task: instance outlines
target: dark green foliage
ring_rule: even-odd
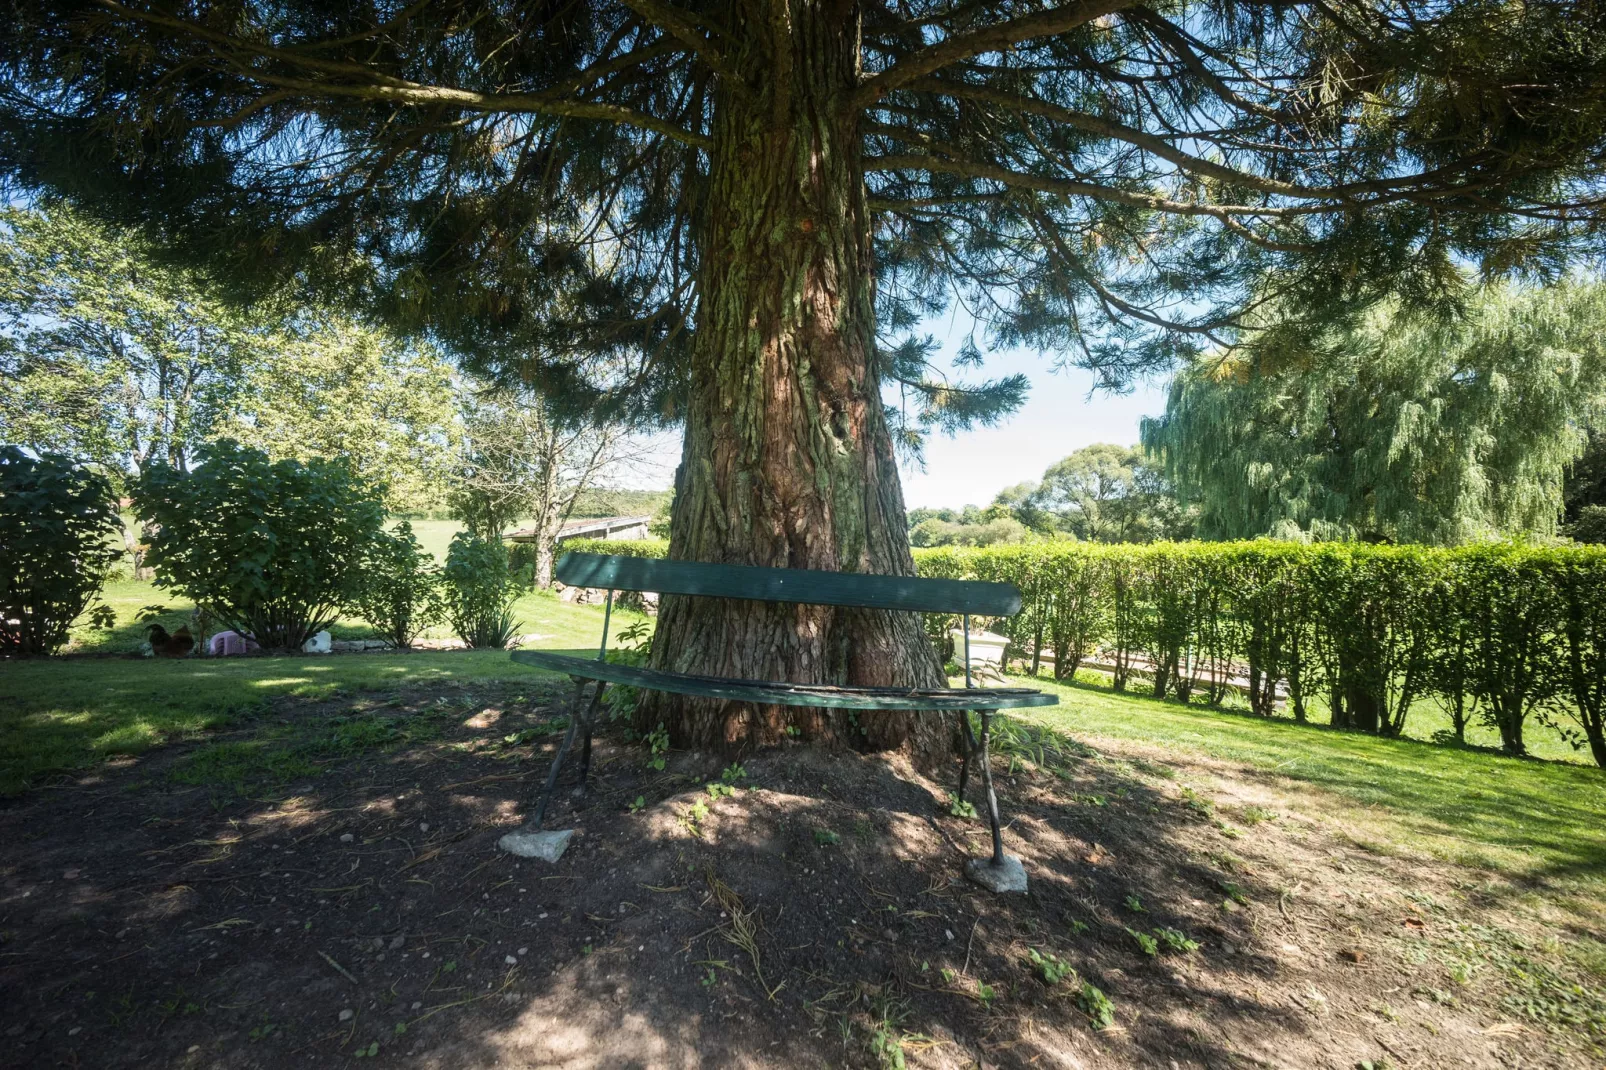
[[[470,532],[460,532],[452,538],[442,576],[445,616],[455,634],[472,648],[503,648],[516,632],[517,623],[511,608],[519,595],[520,581],[510,573],[507,552],[501,540],[483,538]]]
[[[1606,542],[1606,429],[1596,427],[1588,430],[1583,452],[1569,468],[1563,485],[1563,497],[1566,519],[1576,526],[1588,509],[1603,510],[1596,515],[1592,528],[1597,534],[1593,537],[1584,537],[1573,531],[1573,538],[1589,542]]]
[[[916,0],[895,5],[792,5],[784,19],[735,3],[534,5],[468,0],[402,6],[298,0],[167,5],[161,18],[81,0],[30,0],[3,23],[0,175],[22,185],[58,189],[109,214],[171,233],[187,258],[206,259],[250,293],[302,276],[410,327],[427,327],[487,370],[564,398],[570,408],[627,407],[661,418],[681,410],[696,331],[706,220],[763,208],[716,201],[708,163],[752,94],[775,92],[779,117],[804,77],[794,49],[844,33],[855,58],[825,90],[856,118],[847,180],[868,187],[882,375],[908,395],[908,429],[989,416],[1020,396],[1011,377],[979,391],[954,388],[914,327],[958,298],[990,340],[1039,346],[1116,380],[1235,335],[1243,303],[1283,293],[1292,332],[1394,291],[1419,304],[1453,304],[1458,262],[1490,272],[1559,271],[1570,256],[1598,248],[1598,152],[1606,111],[1599,18],[1580,0],[1538,0],[1520,5],[1404,1],[1386,17],[1356,2],[1250,8],[1209,0],[1172,5],[1033,5]],[[606,228],[608,256],[588,256],[587,241]],[[969,339],[952,362],[967,367],[983,356]]]
[[[108,480],[55,453],[32,457],[13,445],[0,447],[0,654],[48,654],[65,644],[70,625],[92,602],[120,552],[110,540],[120,527],[113,490]]]
[[[340,460],[272,461],[263,453],[226,440],[200,447],[193,471],[155,463],[135,482],[134,503],[145,524],[149,547],[147,561],[156,569],[158,585],[179,591],[231,629],[250,635],[266,649],[298,650],[308,637],[329,626],[356,594],[364,567],[383,531],[384,513],[378,489]]]
[[[370,546],[351,607],[385,639],[398,648],[409,647],[413,639],[442,618],[444,607],[439,590],[440,580],[431,555],[423,551],[415,537],[410,523],[403,521],[391,533],[381,533]]]
[[[1574,540],[1581,543],[1598,545],[1606,543],[1606,505],[1587,505],[1579,508],[1576,519],[1568,526],[1567,533]]]
[[[1558,567],[1563,640],[1561,673],[1572,705],[1562,711],[1576,723],[1598,764],[1606,769],[1606,554],[1578,554],[1565,557]]]
[[[631,490],[588,487],[577,495],[568,516],[576,518],[653,515],[665,507],[673,494],[666,490]]]

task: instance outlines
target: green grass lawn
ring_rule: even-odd
[[[14,794],[45,773],[86,768],[112,755],[140,753],[167,740],[189,738],[231,723],[280,696],[316,701],[342,693],[522,679],[547,674],[512,663],[504,651],[440,651],[384,654],[165,660],[121,657],[39,659],[0,663],[0,794]],[[521,631],[539,636],[529,647],[594,650],[602,631],[601,607],[571,605],[546,592],[529,592],[516,605]],[[124,581],[108,589],[108,600],[119,612],[119,626],[87,649],[123,653],[136,648],[143,634],[132,615],[152,597],[162,597],[149,584]],[[641,617],[637,613],[620,609],[613,616],[613,636]],[[175,626],[188,608],[175,600],[169,602]],[[351,622],[337,631],[367,635],[366,626]]]
[[[1327,728],[1118,694],[1094,683],[1060,684],[1043,679],[1030,682],[1060,696],[1061,706],[1028,711],[1026,719],[1095,746],[1108,739],[1149,744],[1166,752],[1206,756],[1241,765],[1282,787],[1323,793],[1317,809],[1356,829],[1367,843],[1385,850],[1436,857],[1519,876],[1596,883],[1606,878],[1606,771],[1573,762],[1509,758],[1487,749],[1459,748],[1413,740],[1389,740]]]

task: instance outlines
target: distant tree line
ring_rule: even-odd
[[[1045,539],[1068,539],[1106,543],[1135,543],[1191,537],[1193,525],[1192,513],[1179,505],[1162,471],[1138,448],[1102,443],[1081,448],[1048,468],[1040,481],[1021,482],[1000,492],[989,507],[966,506],[963,510],[918,508],[910,511],[911,543],[917,547],[1000,545]]]

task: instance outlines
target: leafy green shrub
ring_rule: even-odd
[[[265,649],[296,650],[314,633],[330,626],[354,596],[373,545],[383,532],[384,514],[379,490],[341,460],[271,461],[265,453],[226,440],[207,445],[198,452],[196,467],[190,471],[155,463],[134,484],[134,503],[147,528],[148,562],[156,569],[158,585],[178,590],[231,629],[251,636]]]
[[[392,533],[382,533],[370,547],[351,607],[386,640],[398,648],[407,648],[418,635],[442,619],[444,607],[440,592],[440,579],[432,555],[422,550],[409,523],[403,520]]]
[[[519,594],[520,582],[509,573],[507,552],[501,540],[488,539],[466,531],[455,534],[449,547],[443,575],[446,618],[455,634],[472,648],[497,649],[505,647],[516,632],[517,624],[511,607]]]
[[[50,452],[34,459],[15,446],[0,447],[0,654],[51,654],[66,642],[70,625],[94,600],[120,551],[109,541],[119,527],[115,496],[107,479]]]

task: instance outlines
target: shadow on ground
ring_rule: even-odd
[[[579,831],[558,865],[517,860],[496,850],[496,837],[519,822],[550,753],[567,691],[559,682],[516,705],[493,687],[444,687],[369,702],[283,704],[238,735],[132,762],[0,809],[1,999],[9,1009],[0,1065],[282,1067],[355,1061],[427,1067],[976,1066],[1151,1067],[1338,1066],[1391,1057],[1415,1065],[1497,1065],[1554,1058],[1575,1041],[1532,1025],[1512,1025],[1499,987],[1466,985],[1447,1001],[1413,995],[1448,983],[1426,949],[1444,921],[1400,894],[1445,895],[1434,874],[1348,848],[1266,796],[1211,798],[1185,786],[1167,760],[1097,752],[1056,736],[1017,731],[999,765],[1009,847],[1028,863],[1031,894],[1000,899],[962,881],[962,860],[986,849],[986,824],[949,813],[954,771],[932,781],[893,759],[784,747],[730,765],[709,755],[679,754],[657,771],[642,748],[616,736],[601,741],[592,793],[564,800],[547,824]]]

